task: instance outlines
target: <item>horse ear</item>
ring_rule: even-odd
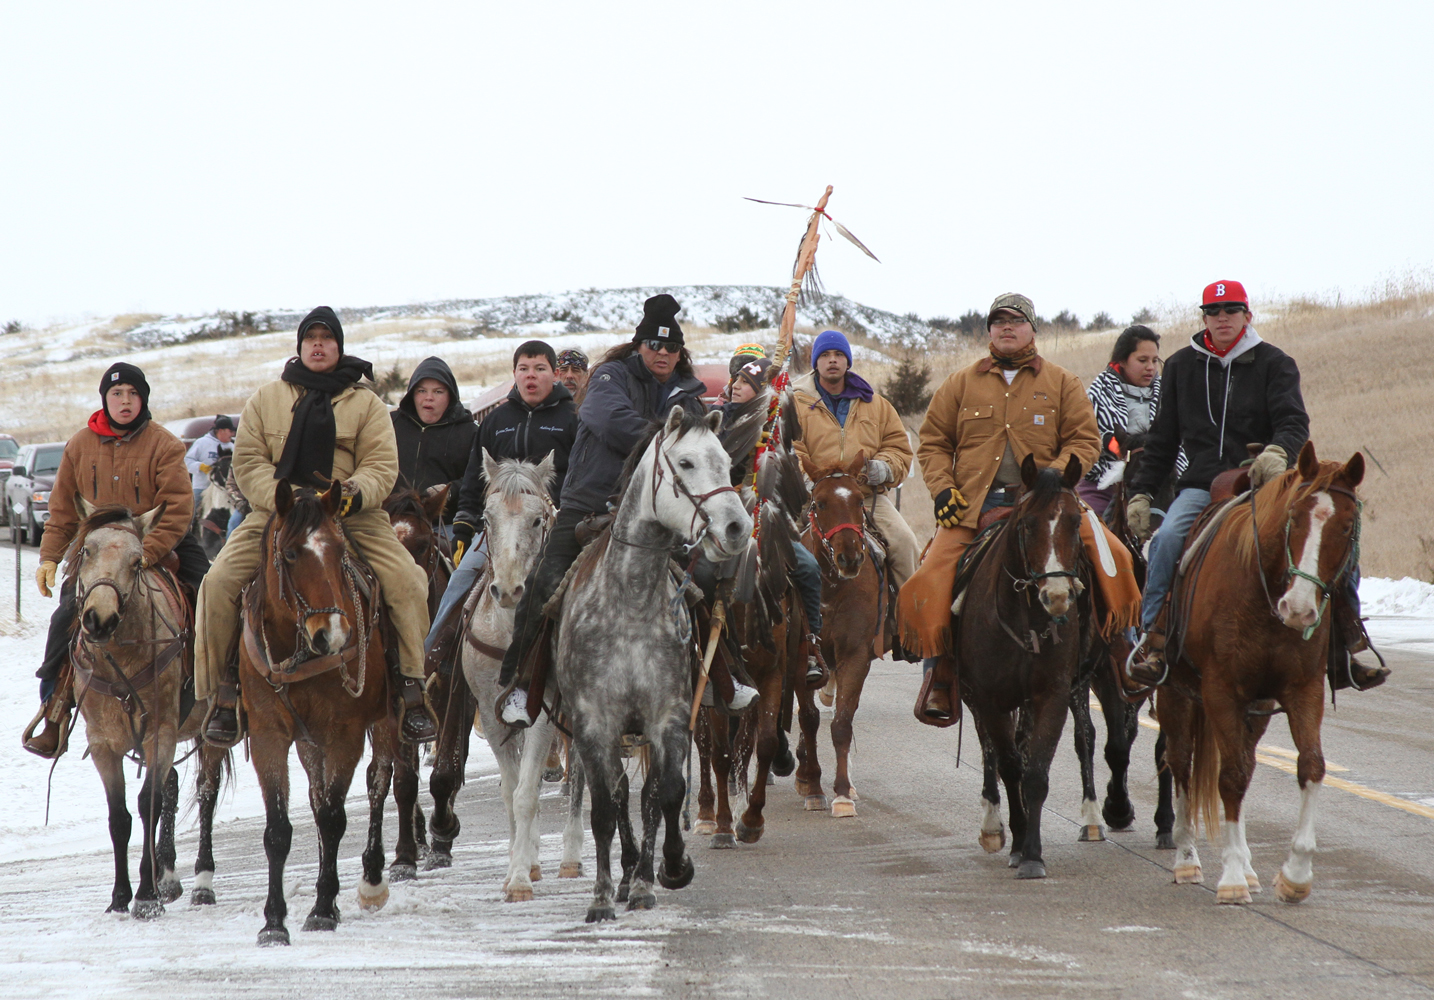
[[[1312,440],[1307,440],[1302,447],[1299,454],[1297,464],[1302,478],[1306,480],[1313,479],[1319,472],[1319,463]]]
[[[684,414],[684,410],[680,404],[674,404],[669,413],[663,428],[663,435],[668,436],[675,435],[681,426]]]
[[[866,460],[864,449],[857,452],[852,461],[846,468],[846,472],[850,475],[857,477],[862,476],[865,470]]]
[[[286,517],[293,508],[293,498],[292,489],[287,479],[280,479],[275,488],[275,509],[280,517]]]
[[[809,456],[801,455],[800,461],[803,471],[809,481],[815,481],[817,478],[817,473],[820,471],[811,460]]]
[[[76,491],[74,495],[75,508],[79,513],[81,521],[87,519],[94,514],[94,508],[85,500],[80,492]]]
[[[1028,453],[1021,463],[1020,471],[1023,485],[1026,491],[1034,489],[1039,472],[1033,453]]]
[[[1366,467],[1362,451],[1357,451],[1344,466],[1341,475],[1351,488],[1357,487],[1362,481],[1366,471]]]
[[[716,434],[720,433],[723,417],[723,413],[719,410],[715,409],[708,412],[705,418],[705,422],[707,426],[712,433]]]
[[[444,484],[435,488],[425,496],[421,503],[422,508],[427,519],[431,522],[436,521],[441,515],[447,501],[450,490],[450,484]]]
[[[484,477],[488,483],[492,483],[496,476],[499,464],[497,460],[495,460],[486,447],[482,448]]]
[[[158,521],[162,518],[169,501],[162,501],[159,505],[148,512],[135,518],[134,523],[140,537],[144,538]]]
[[[321,495],[321,501],[327,515],[331,518],[337,515],[342,504],[342,481],[334,479],[327,490]]]
[[[538,473],[545,488],[550,494],[556,479],[555,453],[550,451],[537,466]]]
[[[1081,462],[1073,453],[1069,459],[1063,475],[1063,482],[1066,488],[1073,489],[1080,480],[1083,469]]]

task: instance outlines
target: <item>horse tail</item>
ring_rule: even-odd
[[[1193,705],[1192,724],[1192,765],[1187,806],[1192,822],[1203,821],[1207,839],[1218,844],[1221,828],[1221,799],[1219,791],[1219,776],[1221,765],[1221,756],[1213,724],[1201,703]]]

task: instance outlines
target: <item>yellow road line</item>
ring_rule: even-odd
[[[1423,804],[1370,788],[1327,773],[1322,784],[1423,818],[1434,820],[1434,808]],[[1294,751],[1266,744],[1257,745],[1256,761],[1292,775],[1297,773],[1295,761],[1297,755]],[[1159,723],[1142,713],[1138,718],[1139,724],[1143,727],[1159,731]],[[1348,768],[1332,764],[1326,761],[1327,772],[1347,772]],[[1092,707],[1099,711],[1099,704],[1092,698]]]

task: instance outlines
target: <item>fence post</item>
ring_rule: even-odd
[[[15,615],[17,623],[22,620],[21,611],[22,572],[21,563],[21,537],[18,527],[12,526],[12,538],[15,550]]]

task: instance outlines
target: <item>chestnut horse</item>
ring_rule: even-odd
[[[372,572],[349,555],[337,515],[343,495],[337,481],[322,495],[311,489],[292,489],[286,479],[276,485],[275,510],[264,530],[260,568],[244,592],[242,607],[243,637],[240,647],[241,694],[248,721],[250,748],[266,811],[264,842],[270,870],[265,925],[257,939],[261,946],[289,944],[283,876],[293,830],[289,817],[289,749],[295,742],[310,785],[309,799],[318,830],[320,851],[315,903],[304,925],[304,930],[335,930],[339,921],[337,855],[347,822],[345,802],[354,771],[363,754],[365,733],[389,714],[389,698],[380,588]],[[365,909],[379,909],[388,899],[382,845],[370,843],[364,854],[358,902]]]
[[[1182,565],[1186,571],[1167,606],[1170,677],[1157,693],[1157,715],[1168,740],[1167,757],[1176,784],[1175,882],[1201,882],[1203,877],[1194,842],[1194,817],[1204,816],[1208,834],[1215,831],[1217,800],[1223,804],[1222,873],[1217,890],[1218,903],[1247,904],[1259,886],[1246,841],[1243,801],[1255,767],[1255,750],[1277,705],[1286,712],[1296,750],[1301,806],[1290,852],[1275,880],[1277,898],[1295,904],[1311,891],[1316,802],[1325,771],[1320,739],[1328,649],[1332,640],[1328,602],[1358,565],[1362,505],[1355,492],[1364,475],[1363,456],[1357,452],[1345,463],[1318,461],[1312,442],[1304,444],[1294,468],[1249,494],[1210,531],[1193,530]]]

